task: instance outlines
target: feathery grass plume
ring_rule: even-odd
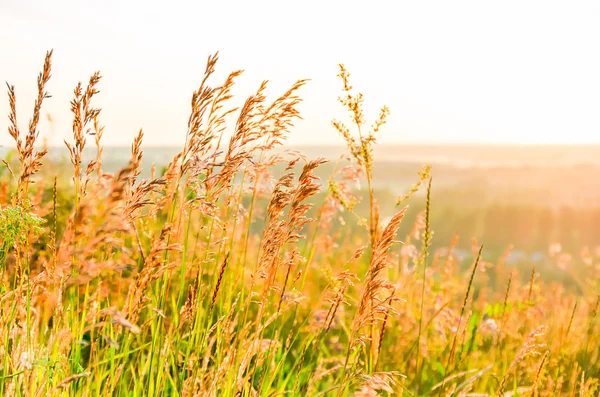
[[[45,91],[45,87],[51,76],[51,59],[53,51],[49,50],[46,54],[42,72],[38,75],[37,84],[38,93],[34,105],[32,118],[30,119],[28,133],[26,134],[24,143],[17,124],[17,116],[15,86],[7,84],[10,110],[8,132],[14,140],[16,144],[16,149],[19,156],[21,169],[18,183],[17,194],[13,205],[23,205],[27,197],[28,189],[29,184],[33,175],[38,172],[42,164],[42,159],[47,152],[46,148],[39,151],[35,150],[34,146],[39,135],[38,125],[40,116],[40,111],[44,100],[52,97]]]
[[[537,339],[544,335],[548,328],[545,325],[537,328],[528,335],[526,337],[523,344],[512,361],[501,380],[497,390],[497,394],[501,394],[504,393],[504,387],[513,369],[526,358],[532,355],[539,355],[539,349],[546,346],[542,343],[537,343]]]
[[[127,317],[130,322],[136,324],[143,299],[144,293],[150,283],[155,280],[159,279],[166,270],[174,265],[162,262],[163,253],[167,251],[173,251],[179,249],[178,245],[174,244],[168,245],[167,240],[171,227],[166,224],[161,231],[160,235],[153,244],[152,248],[143,265],[142,269],[135,278],[134,282],[130,287],[127,296],[124,312],[127,313]]]
[[[262,83],[256,94],[247,99],[241,110],[237,120],[234,133],[230,139],[228,147],[223,160],[223,165],[218,176],[211,186],[211,193],[214,198],[224,190],[230,188],[231,180],[245,162],[251,160],[256,150],[268,151],[282,144],[295,120],[301,118],[297,107],[301,101],[296,92],[307,83],[307,80],[299,80],[285,93],[272,102],[267,108],[264,104],[266,98],[264,94],[267,82]]]
[[[130,161],[132,170],[131,174],[131,185],[133,186],[141,173],[141,163],[143,155],[143,150],[142,152],[141,147],[143,136],[143,131],[141,128],[134,139],[134,141],[132,144],[131,155],[131,159]]]
[[[133,226],[136,220],[140,219],[143,215],[140,210],[144,207],[154,204],[153,208],[160,207],[160,206],[150,198],[151,194],[158,192],[167,184],[167,180],[164,178],[158,178],[141,181],[127,196],[127,200],[123,209],[124,219],[127,219]]]
[[[180,160],[183,153],[177,153],[171,161],[166,168],[162,177],[167,183],[163,197],[158,201],[158,205],[162,208],[162,207],[166,207],[169,202],[172,201],[177,194],[179,187],[178,183],[179,179],[180,171]],[[155,215],[155,213],[151,211],[151,215]]]
[[[305,202],[318,193],[321,187],[318,182],[319,178],[313,174],[316,169],[327,161],[322,158],[318,158],[309,162],[304,165],[296,187],[291,197],[286,223],[286,233],[283,243],[290,246],[288,258],[286,260],[288,267],[288,276],[292,266],[303,260],[297,245],[299,240],[304,237],[301,233],[306,225],[314,220],[305,216],[313,205]],[[281,291],[280,303],[286,290],[288,278],[287,275]]]
[[[261,244],[258,273],[259,277],[265,279],[263,294],[267,293],[274,284],[277,272],[281,264],[281,258],[282,250],[286,244],[295,244],[301,237],[300,233],[303,227],[312,220],[305,216],[312,205],[303,202],[318,193],[321,186],[315,182],[318,178],[314,176],[314,170],[326,161],[323,159],[317,159],[306,163],[295,187],[293,183],[294,176],[293,172],[288,172],[281,177],[274,187],[271,199],[267,208],[268,221],[265,230],[267,231]],[[292,264],[299,259],[299,253],[297,249],[293,248],[287,263]],[[289,207],[286,218],[282,219],[283,212],[286,207]],[[292,168],[295,161],[288,165],[288,169]],[[286,290],[284,285],[281,295]]]
[[[371,243],[371,247],[374,247],[376,234],[380,227],[375,221],[376,205],[372,186],[373,156],[373,146],[376,142],[376,135],[382,126],[386,123],[389,113],[389,109],[386,105],[381,108],[379,116],[368,132],[363,133],[363,129],[366,123],[363,108],[363,96],[361,93],[353,94],[353,88],[349,82],[349,78],[350,74],[343,64],[339,64],[340,72],[338,75],[342,81],[344,94],[337,98],[341,105],[346,108],[356,129],[356,137],[351,133],[349,128],[343,123],[333,119],[332,124],[344,139],[350,153],[357,163],[363,169],[367,180],[369,199],[369,214],[368,229]]]
[[[328,189],[334,199],[338,201],[343,209],[347,211],[352,212],[357,202],[357,200],[353,197],[348,198],[347,194],[338,182],[337,182],[331,177],[328,182]]]
[[[122,248],[119,256],[114,255],[101,261],[98,260],[98,252],[106,249],[113,251],[115,245],[124,247],[123,237],[131,234],[135,228],[131,221],[135,219],[132,214],[136,210],[147,203],[142,197],[128,198],[132,168],[129,164],[115,176],[111,178],[110,183],[104,191],[97,191],[95,195],[85,196],[69,219],[58,254],[64,270],[71,269],[70,283],[80,284],[88,282],[88,277],[95,278],[101,271],[121,269],[128,266],[119,264],[119,260],[127,262],[128,250]],[[148,185],[144,183],[139,186],[138,190],[142,190]],[[73,263],[71,258],[77,258],[77,262]],[[93,229],[93,233],[88,232]]]
[[[363,285],[358,307],[351,326],[348,346],[338,395],[343,395],[347,385],[347,371],[351,356],[358,353],[357,348],[359,345],[364,346],[368,337],[360,333],[364,326],[374,324],[381,320],[380,316],[384,316],[390,312],[395,314],[396,312],[392,306],[393,301],[397,299],[392,295],[384,299],[380,297],[382,290],[393,290],[393,286],[381,277],[381,273],[389,263],[388,253],[395,241],[396,234],[401,221],[407,209],[407,206],[392,217],[373,247],[373,253],[369,267]]]
[[[348,288],[353,285],[353,283],[357,278],[355,274],[348,271],[344,271],[336,276],[336,281],[338,285],[334,291],[334,298],[330,299],[329,301],[331,305],[324,322],[324,332],[326,336],[329,333],[337,314],[339,308],[341,304],[348,304],[344,296]],[[366,247],[364,246],[357,249],[348,263],[351,264],[355,262],[363,253]]]
[[[263,142],[261,149],[267,151],[281,145],[286,138],[290,130],[294,125],[295,120],[302,118],[297,107],[303,100],[297,95],[297,91],[310,81],[306,79],[302,79],[296,81],[285,93],[272,102],[272,104],[266,108],[260,119],[261,131]]]
[[[215,71],[216,64],[218,60],[218,52],[208,57],[203,79],[198,89],[193,93],[191,103],[191,111],[188,121],[188,129],[186,135],[186,143],[183,150],[180,154],[181,162],[176,182],[177,189],[183,176],[193,169],[194,176],[205,175],[205,183],[209,191],[208,183],[213,170],[223,132],[225,128],[224,124],[228,115],[236,111],[236,108],[224,109],[226,102],[232,98],[231,91],[236,78],[242,74],[241,70],[230,73],[223,85],[215,88],[208,86],[208,80]],[[207,154],[213,149],[213,143],[217,139],[216,146],[212,155]]]
[[[354,393],[353,396],[358,397],[366,397],[377,396],[379,391],[383,391],[392,394],[394,391],[393,387],[395,384],[394,377],[397,377],[399,374],[395,372],[380,372],[369,375],[363,375],[362,377],[364,381],[360,388],[360,390]]]
[[[379,116],[368,131],[363,131],[366,124],[363,107],[363,97],[362,93],[354,94],[353,89],[349,82],[349,73],[343,64],[339,64],[340,70],[338,76],[342,79],[343,89],[343,94],[337,99],[348,112],[356,131],[353,135],[345,124],[334,119],[331,123],[344,139],[351,155],[364,173],[367,180],[367,185],[369,201],[369,210],[368,221],[359,220],[359,224],[366,226],[369,236],[371,255],[374,255],[376,242],[379,238],[380,229],[379,222],[379,206],[374,194],[372,183],[373,175],[373,146],[376,142],[376,135],[387,120],[389,109],[386,105],[381,108]],[[333,197],[337,199],[344,208],[352,210],[352,204],[344,196],[332,176],[329,183],[329,190]],[[370,362],[373,363],[374,347],[372,342],[371,347]],[[371,337],[373,340],[375,331],[372,324],[371,329]]]
[[[284,231],[285,221],[281,219],[282,211],[288,206],[291,201],[294,175],[291,171],[279,178],[273,189],[272,196],[267,207],[266,215],[268,220],[265,229],[267,231],[261,244],[258,274],[260,278],[268,279],[266,285],[272,284],[274,275],[272,271],[281,246],[284,239]]]
[[[84,148],[86,144],[86,135],[90,134],[91,128],[88,127],[89,123],[97,119],[101,109],[91,108],[91,101],[94,96],[100,92],[95,88],[101,79],[99,72],[95,72],[90,78],[85,92],[80,81],[74,90],[74,98],[71,102],[71,111],[74,115],[72,128],[74,141],[72,145],[65,141],[70,154],[70,158],[74,168],[75,180],[79,180],[81,176],[82,154]]]
[[[191,110],[188,122],[188,127],[186,135],[186,143],[183,150],[180,155],[181,157],[181,174],[185,174],[191,161],[196,157],[207,152],[213,136],[205,133],[202,129],[205,115],[217,90],[207,85],[210,76],[214,73],[216,64],[218,60],[218,53],[208,57],[203,79],[198,89],[193,93],[191,101]]]
[[[388,258],[388,253],[395,241],[396,233],[401,221],[406,213],[407,206],[391,218],[388,224],[385,228],[381,236],[376,243],[373,252],[373,256],[365,279],[362,293],[354,323],[352,328],[357,332],[367,323],[374,320],[375,315],[380,312],[384,313],[387,306],[383,304],[386,301],[381,301],[377,296],[382,290],[386,289],[390,290],[394,287],[381,277],[381,273],[389,263]],[[376,302],[376,303],[369,308],[369,302]]]
[[[326,288],[326,292],[323,296],[325,301],[329,306],[328,310],[318,310],[312,313],[315,327],[311,324],[311,330],[320,331],[319,337],[326,337],[337,319],[338,311],[342,305],[350,305],[346,295],[349,289],[358,279],[356,274],[347,269],[333,275],[328,275],[328,285]],[[367,249],[366,244],[354,250],[346,263],[345,267],[354,267]],[[341,325],[341,321],[337,321],[337,325]],[[305,350],[310,346],[307,343]],[[318,338],[312,341],[316,343]]]
[[[215,88],[209,87],[207,83],[210,76],[214,73],[216,64],[218,60],[218,52],[208,58],[205,74],[199,89],[192,95],[192,108],[188,123],[188,128],[185,147],[181,153],[181,163],[179,174],[176,178],[174,194],[176,193],[184,175],[189,174],[185,187],[190,188],[201,184],[200,179],[205,186],[206,193],[197,192],[196,197],[202,197],[212,189],[209,182],[213,180],[212,175],[220,152],[218,152],[223,133],[225,129],[225,123],[227,116],[235,112],[237,108],[225,108],[226,102],[232,98],[231,91],[237,77],[243,74],[241,70],[230,73],[223,85]],[[194,199],[186,202],[183,199],[184,189],[179,193],[181,194],[180,205],[188,207],[196,201]],[[213,154],[208,153],[214,149]]]
[[[396,202],[396,206],[400,206],[414,194],[419,191],[424,182],[431,179],[431,165],[425,165],[422,170],[418,171],[418,179],[416,183],[412,185],[408,193],[398,198]]]

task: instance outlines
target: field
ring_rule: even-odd
[[[588,156],[583,165],[555,164],[549,151],[534,165],[508,166],[496,163],[465,171],[464,165],[418,165],[418,156],[392,169],[386,149],[376,146],[389,112],[385,105],[372,121],[363,112],[363,97],[350,86],[350,74],[340,65],[340,105],[347,110],[348,119],[331,122],[345,148],[328,149],[328,160],[306,149],[291,150],[284,143],[299,115],[303,80],[272,100],[265,97],[266,82],[237,109],[230,108],[231,90],[242,72],[234,72],[221,84],[212,81],[218,55],[209,57],[202,85],[193,93],[185,146],[160,152],[166,162],[144,158],[143,131],[139,132],[122,166],[109,159],[116,151],[103,148],[102,111],[93,106],[102,79],[98,73],[75,88],[71,104],[73,133],[63,162],[57,148],[46,148],[39,128],[51,67],[49,52],[38,80],[39,92],[27,130],[18,127],[16,89],[9,85],[9,130],[16,147],[6,152],[0,180],[0,394],[10,396],[563,396],[596,396],[600,391],[599,295],[600,261],[596,180],[599,166],[593,150],[575,149],[575,161]],[[429,159],[438,164],[445,150],[438,147]],[[534,149],[521,148],[520,157],[531,159]]]

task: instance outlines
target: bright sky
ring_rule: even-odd
[[[301,108],[305,120],[297,124],[290,139],[295,144],[342,143],[329,122],[340,114],[336,98],[340,92],[337,64],[343,61],[351,72],[352,84],[365,94],[369,116],[375,117],[379,106],[386,103],[391,109],[390,123],[381,134],[380,141],[422,143],[600,143],[600,2],[594,1],[409,1],[244,1],[164,1],[0,0],[0,79],[16,85],[21,126],[24,132],[33,106],[36,77],[47,49],[54,48],[53,76],[47,88],[53,96],[43,108],[57,120],[52,132],[47,123],[42,123],[42,134],[52,134],[52,142],[59,143],[70,135],[69,99],[78,80],[86,81],[96,69],[103,73],[97,105],[103,108],[101,120],[105,127],[105,144],[129,144],[140,127],[146,132],[145,145],[183,143],[191,94],[200,81],[207,56],[219,49],[221,57],[214,85],[219,84],[227,73],[235,69],[246,69],[235,92],[241,100],[255,90],[263,79],[270,79],[270,95],[283,93],[297,78],[313,79],[301,92],[305,102]],[[0,118],[0,144],[11,144],[5,115]],[[8,98],[0,96],[1,113],[8,115]]]

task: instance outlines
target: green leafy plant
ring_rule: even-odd
[[[1,241],[0,252],[0,261],[3,265],[10,250],[15,248],[16,244],[26,245],[29,236],[39,234],[43,232],[42,224],[44,223],[44,220],[33,213],[26,210],[22,206],[6,207],[0,210],[0,236]]]

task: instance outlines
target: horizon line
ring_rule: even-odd
[[[594,143],[557,143],[553,142],[549,143],[484,143],[480,142],[466,143],[453,143],[449,142],[431,143],[406,143],[397,142],[393,143],[378,143],[374,148],[389,146],[422,147],[446,147],[450,148],[455,147],[522,147],[587,147],[593,148],[600,147],[600,142]],[[285,143],[277,148],[293,147],[320,148],[318,147],[331,148],[346,147],[345,143],[299,143],[295,143],[289,144]],[[151,148],[183,148],[183,145],[169,144],[146,144],[142,143],[142,147]],[[131,144],[103,144],[104,147],[131,148]],[[48,144],[47,148],[66,148],[65,144]],[[0,144],[0,148],[16,148],[16,145],[13,143],[8,145]],[[88,144],[85,148],[95,148],[96,144]],[[38,144],[33,147],[43,147],[43,144]]]

